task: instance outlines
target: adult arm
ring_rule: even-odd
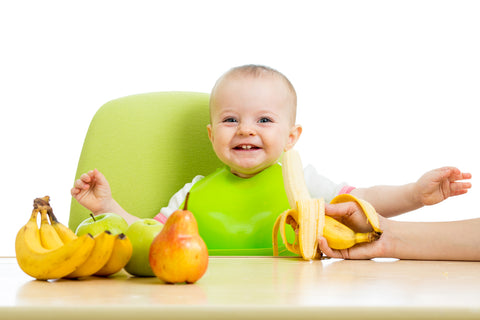
[[[422,260],[461,260],[480,261],[480,218],[464,220],[439,222],[401,222],[379,216],[381,228],[383,232],[379,240],[369,243],[359,244],[351,248],[343,250],[334,250],[329,248],[324,237],[319,239],[320,248],[324,254],[333,258],[354,259],[369,259],[379,257]],[[365,219],[361,211],[355,203],[350,202],[341,204],[326,206],[326,213],[356,230],[364,231],[357,227],[364,224]]]

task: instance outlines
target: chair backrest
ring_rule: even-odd
[[[89,127],[80,156],[75,179],[83,173],[96,168],[106,176],[111,187],[113,196],[122,207],[130,213],[142,218],[150,218],[156,215],[162,206],[166,206],[171,196],[196,175],[207,175],[222,165],[214,153],[208,138],[206,126],[209,122],[208,101],[210,96],[204,93],[184,92],[157,92],[128,96],[111,101],[102,106],[94,116]],[[74,231],[79,223],[89,216],[89,212],[72,197],[69,226]]]

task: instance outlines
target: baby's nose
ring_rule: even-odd
[[[254,129],[251,126],[243,124],[241,124],[238,126],[237,133],[240,135],[244,135],[251,136],[256,135],[256,133]]]

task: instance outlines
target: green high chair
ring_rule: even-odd
[[[78,164],[75,179],[78,179],[81,174],[96,168],[104,174],[109,182],[114,199],[128,212],[142,218],[151,218],[158,214],[160,208],[166,206],[171,196],[197,175],[207,175],[222,165],[215,155],[209,141],[206,126],[209,122],[208,101],[210,96],[206,93],[184,92],[155,92],[128,96],[107,102],[95,114],[88,129]],[[90,212],[72,198],[69,222],[69,227],[75,231],[79,223],[88,217]]]
[[[105,175],[111,187],[113,198],[128,212],[140,218],[152,218],[159,213],[160,209],[166,206],[173,195],[197,175],[206,176],[224,166],[217,158],[209,141],[206,127],[209,122],[209,95],[205,93],[185,92],[155,92],[128,96],[107,102],[95,114],[88,129],[78,164],[75,179],[84,173],[96,168]],[[227,249],[209,249],[210,255],[272,255],[272,248],[258,248],[253,238],[245,248]],[[69,222],[69,227],[74,230],[91,213],[72,198]],[[261,232],[271,236],[271,226]],[[281,255],[290,255],[282,245]],[[293,240],[293,231],[288,235]]]

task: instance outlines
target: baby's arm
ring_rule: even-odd
[[[112,198],[111,190],[108,182],[102,173],[95,169],[81,175],[81,177],[75,181],[74,186],[71,190],[71,195],[83,206],[89,210],[95,215],[109,212],[118,214],[121,216],[130,224],[139,219],[139,218],[128,213]]]
[[[471,179],[471,174],[462,172],[458,169],[454,167],[444,167],[430,171],[425,174],[416,182],[400,186],[376,186],[368,188],[358,188],[351,191],[351,194],[357,197],[362,198],[369,202],[376,208],[377,212],[384,216],[389,217],[417,209],[423,206],[436,204],[450,197],[465,194],[471,186],[471,183],[458,180]]]
[[[190,182],[185,184],[183,188],[176,192],[170,199],[167,207],[162,207],[160,211],[154,218],[162,223],[165,223],[169,216],[175,211],[179,209],[184,202],[187,194],[191,189],[195,183],[204,178],[204,176],[198,175]]]

